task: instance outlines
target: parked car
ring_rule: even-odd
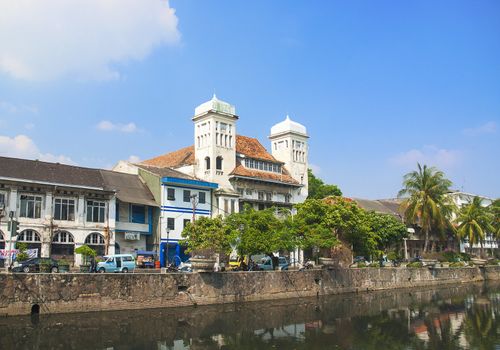
[[[20,262],[16,262],[14,267],[12,268],[12,272],[22,272],[26,273],[33,272],[40,272],[40,265],[46,265],[49,272],[55,273],[59,272],[59,266],[57,261],[51,258],[33,258]]]
[[[267,270],[273,270],[272,262],[271,257],[267,256],[262,258],[260,263],[258,265],[258,269],[262,271]],[[281,270],[288,270],[289,267],[289,263],[286,257],[279,257],[279,264],[278,269]]]
[[[105,260],[104,262],[99,262],[97,265],[97,272],[101,273],[108,272],[121,272],[125,273],[134,271],[136,265],[134,257],[130,254],[119,254],[113,255],[104,256]]]
[[[178,267],[178,271],[181,272],[192,272],[192,265],[190,259],[189,259],[185,261],[180,263]]]

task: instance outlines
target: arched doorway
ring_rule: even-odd
[[[41,251],[41,240],[40,235],[37,231],[29,229],[26,229],[21,232],[18,237],[17,241],[18,243],[22,242],[27,244],[27,249],[31,250],[36,249],[37,249],[36,257],[40,257]]]
[[[67,260],[71,263],[75,262],[74,261],[74,251],[75,247],[74,238],[70,232],[61,230],[62,231],[56,231],[53,238],[51,245],[51,257],[55,259],[63,259]]]
[[[105,255],[105,241],[103,235],[97,232],[93,232],[88,235],[85,240],[85,244],[96,251],[97,255],[97,256],[101,257]]]

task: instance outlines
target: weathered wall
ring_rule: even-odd
[[[481,268],[467,268],[413,269],[399,268],[292,271],[288,272],[239,272],[217,273],[167,274],[0,274],[0,315],[18,315],[30,313],[32,305],[39,304],[41,313],[53,313],[153,308],[210,304],[303,297],[344,293],[361,291],[426,286],[453,283],[459,283],[488,280],[500,280],[500,266]]]

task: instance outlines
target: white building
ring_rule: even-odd
[[[162,168],[140,164],[132,164],[121,160],[115,167],[116,171],[139,175],[149,187],[161,209],[161,214],[158,219],[159,223],[156,240],[152,249],[159,252],[161,267],[166,266],[167,256],[169,262],[173,262],[176,256],[183,260],[187,259],[184,247],[178,243],[182,238],[182,232],[187,223],[200,217],[212,215],[213,209],[212,200],[214,191],[218,188],[218,184],[200,180],[169,168]]]
[[[8,250],[14,249],[16,242],[25,242],[29,249],[37,249],[37,256],[46,257],[65,258],[79,266],[81,257],[74,254],[74,250],[85,243],[97,251],[98,255],[113,254],[121,242],[126,252],[126,233],[134,234],[133,241],[139,249],[145,249],[145,239],[143,235],[152,235],[152,227],[148,221],[150,217],[147,213],[151,212],[150,206],[155,204],[150,193],[137,176],[74,166],[12,158],[0,157],[0,204],[3,208],[0,214],[0,249],[4,250],[3,257],[10,256]],[[7,223],[10,216],[20,223],[19,235],[11,237]],[[141,223],[136,220],[141,209],[143,214]],[[117,216],[117,203],[122,209]],[[126,217],[120,217],[127,212]]]
[[[448,194],[448,195],[453,201],[457,208],[460,208],[471,203],[474,197],[478,197],[482,200],[482,204],[485,208],[493,203],[493,199],[487,197],[481,196],[459,191],[455,191]],[[488,250],[494,249],[498,249],[498,242],[492,233],[488,233],[485,238],[483,245],[483,249]],[[468,240],[460,242],[460,251],[463,252],[469,251],[470,246]],[[474,244],[471,248],[475,251],[479,251],[481,248],[481,244]]]
[[[194,124],[194,145],[147,160],[140,164],[160,168],[171,168],[197,179],[218,184],[219,188],[213,192],[213,215],[225,215],[239,211],[246,203],[257,209],[262,209],[274,206],[291,208],[292,204],[302,202],[308,195],[308,180],[307,176],[308,160],[308,135],[305,127],[288,118],[272,127],[270,136],[272,153],[268,152],[257,139],[237,134],[237,122],[239,118],[236,114],[235,107],[218,99],[214,95],[212,99],[196,107],[192,120]]]

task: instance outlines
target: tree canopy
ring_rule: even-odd
[[[482,246],[488,232],[494,233],[493,220],[493,216],[489,209],[482,205],[482,201],[479,197],[475,196],[471,202],[461,208],[458,213],[456,220],[458,224],[457,232],[459,237],[462,239],[467,239],[469,242],[469,246],[471,249],[473,245],[478,243]]]
[[[321,199],[325,198],[329,196],[342,196],[342,192],[336,185],[326,184],[319,178],[314,175],[311,169],[308,169],[308,199]]]
[[[187,251],[196,253],[202,255],[217,253],[229,253],[231,250],[231,244],[234,240],[233,232],[230,229],[225,223],[222,217],[209,218],[207,217],[201,217],[193,223],[188,223],[182,233],[182,237],[185,238],[185,243],[187,246]]]
[[[452,214],[454,210],[454,206],[451,199],[445,195],[450,191],[451,181],[446,178],[443,172],[433,167],[417,164],[418,169],[405,175],[403,179],[403,189],[398,193],[398,197],[405,197],[401,204],[404,214],[404,219],[406,223],[416,225],[422,228],[425,235],[424,252],[428,252],[429,233],[434,230],[444,233],[446,229],[453,229],[450,222]]]

